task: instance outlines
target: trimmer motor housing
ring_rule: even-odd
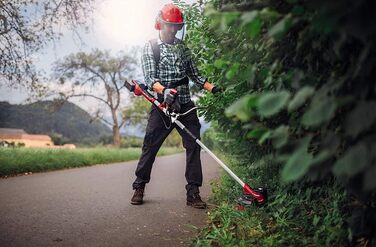
[[[236,200],[239,205],[244,206],[262,206],[266,204],[267,200],[267,189],[262,187],[257,187],[259,188],[253,188],[253,191],[258,194],[264,199],[262,200],[257,200],[254,195],[250,194],[249,194],[244,191],[243,192],[242,196]]]

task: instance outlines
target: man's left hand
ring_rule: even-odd
[[[176,99],[177,97],[177,93],[176,89],[169,89],[165,88],[163,91],[164,97],[164,102],[168,104],[168,105],[172,105]]]

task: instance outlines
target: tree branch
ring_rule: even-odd
[[[84,93],[82,94],[74,94],[66,96],[67,99],[74,97],[90,97],[98,100],[102,102],[111,107],[108,102],[97,96],[89,94]]]
[[[110,122],[103,117],[102,116],[98,116],[99,119],[107,124],[112,127],[113,125],[114,124]]]

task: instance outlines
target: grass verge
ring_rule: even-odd
[[[102,164],[127,161],[138,159],[141,153],[141,148],[129,148],[125,149],[105,148],[80,148],[68,150],[69,149],[46,149],[12,148],[0,148],[0,176],[2,177],[33,172],[40,172],[68,168],[88,166],[98,164]],[[181,148],[162,147],[158,153],[158,156],[171,154],[181,152]]]
[[[240,186],[226,174],[213,185],[213,194],[211,199],[219,206],[208,213],[209,224],[205,227],[194,241],[191,246],[320,246],[348,246],[349,234],[346,227],[345,216],[347,201],[345,192],[332,180],[317,184],[310,182],[290,184],[282,184],[279,180],[280,167],[271,160],[263,160],[249,167],[242,166],[235,160],[231,160],[227,157],[227,163],[233,164],[232,169],[245,181],[254,186],[263,185],[268,189],[269,199],[268,203],[262,207],[252,206],[243,211],[236,210],[236,200],[242,193]]]

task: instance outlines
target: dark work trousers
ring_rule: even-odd
[[[183,146],[186,150],[186,166],[185,175],[187,182],[186,188],[187,192],[187,195],[192,195],[199,192],[199,188],[202,184],[202,170],[200,156],[201,147],[195,142],[195,140],[184,131],[174,124],[168,130],[165,126],[162,120],[162,116],[167,125],[171,125],[170,120],[158,109],[153,105],[150,111],[141,156],[136,169],[135,173],[137,177],[133,184],[133,189],[145,187],[145,184],[149,182],[152,168],[157,153],[166,138],[175,127],[182,138],[183,142]],[[186,115],[179,117],[178,120],[191,132],[197,137],[199,137],[201,125],[197,116],[197,111],[194,110]],[[182,105],[180,112],[184,113],[195,106],[193,102],[191,101]]]

